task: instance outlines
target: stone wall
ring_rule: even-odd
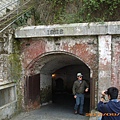
[[[7,32],[3,33],[0,39],[0,118],[1,120],[4,119],[8,119],[15,113],[16,109],[17,96],[16,91],[16,84],[13,79],[10,78],[12,78],[11,73],[11,68],[10,57],[9,57],[12,52],[13,48],[12,46],[13,36],[12,38],[13,34],[13,30],[12,32],[10,28]]]
[[[112,58],[112,62],[111,65],[112,63],[111,77],[111,85],[116,87],[119,88],[120,88],[120,36],[112,36],[112,56],[111,54]],[[119,93],[119,100],[120,98],[120,91]]]
[[[111,47],[112,43],[111,45],[111,37],[113,36],[109,35],[104,35],[106,36],[102,35],[104,36],[99,36],[98,38],[99,44],[98,42],[99,48],[98,46],[99,52],[98,50],[99,58],[99,74],[98,89],[99,87],[98,91],[99,93],[97,94],[101,94],[101,91],[106,90],[106,88],[110,87],[111,85],[111,57],[112,59],[111,53],[112,49],[111,51],[112,48]]]

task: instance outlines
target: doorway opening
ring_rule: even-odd
[[[26,81],[26,93],[24,94],[30,95],[29,98],[27,95],[27,101],[31,100],[30,96],[32,95],[28,94],[33,91],[33,95],[35,91],[30,89],[34,86],[35,87],[37,87],[36,92],[32,99],[34,100],[38,99],[38,103],[41,105],[43,105],[50,102],[51,101],[52,103],[69,109],[71,107],[72,110],[74,108],[75,100],[73,97],[72,91],[72,87],[75,80],[77,80],[77,73],[80,72],[83,74],[83,78],[90,86],[90,69],[84,62],[74,55],[69,53],[61,52],[50,52],[39,57],[33,62],[29,68],[29,71],[32,71],[31,76],[36,76],[37,74],[37,77],[33,77],[33,81],[32,84],[29,84],[31,79],[29,77]],[[89,112],[90,108],[90,89],[89,92],[85,93],[85,99],[84,110],[85,112]]]
[[[77,73],[80,72],[83,74],[83,78],[88,84],[90,87],[90,69],[88,69],[88,67],[84,64],[80,64],[82,65],[72,65],[66,66],[55,71],[52,76],[52,94],[53,98],[52,99],[53,103],[56,103],[61,105],[66,106],[69,108],[70,106],[74,107],[75,101],[74,97],[73,96],[72,89],[74,81],[77,80]],[[84,107],[84,112],[87,113],[89,112],[90,108],[90,89],[89,91],[84,93],[85,94]]]

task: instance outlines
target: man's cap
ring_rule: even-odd
[[[77,73],[77,77],[80,76],[84,76],[80,73]]]

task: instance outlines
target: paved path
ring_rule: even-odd
[[[89,118],[88,117],[79,115],[79,114],[76,115],[72,112],[74,112],[73,109],[73,105],[74,107],[73,103],[68,101],[68,100],[63,102],[62,100],[64,99],[60,99],[59,103],[58,101],[55,103],[54,103],[40,107],[40,109],[35,110],[28,112],[24,112],[18,115],[11,119],[12,120],[89,120]],[[66,103],[68,104],[65,104]]]
[[[28,112],[25,112],[18,115],[11,119],[12,120],[88,120],[88,117],[78,115],[74,115],[73,112],[73,111],[66,109],[63,110],[62,107],[59,106],[58,108],[56,105],[50,104],[52,105],[47,105],[40,108],[40,109]]]

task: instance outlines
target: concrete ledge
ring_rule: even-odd
[[[72,36],[89,35],[108,35],[108,34],[112,35],[116,34],[120,34],[120,21],[116,21],[118,22],[113,22],[97,23],[99,22],[95,23],[82,23],[66,24],[61,25],[57,24],[56,25],[52,25],[44,26],[46,25],[37,26],[33,26],[21,27],[15,30],[15,38],[22,38],[39,37],[47,37],[64,36]]]
[[[16,84],[14,83],[10,83],[6,84],[0,85],[0,90],[7,88],[16,86]]]
[[[4,107],[0,107],[0,120],[7,120],[8,119],[15,113],[16,109],[16,101],[13,101],[13,102],[3,106]]]

